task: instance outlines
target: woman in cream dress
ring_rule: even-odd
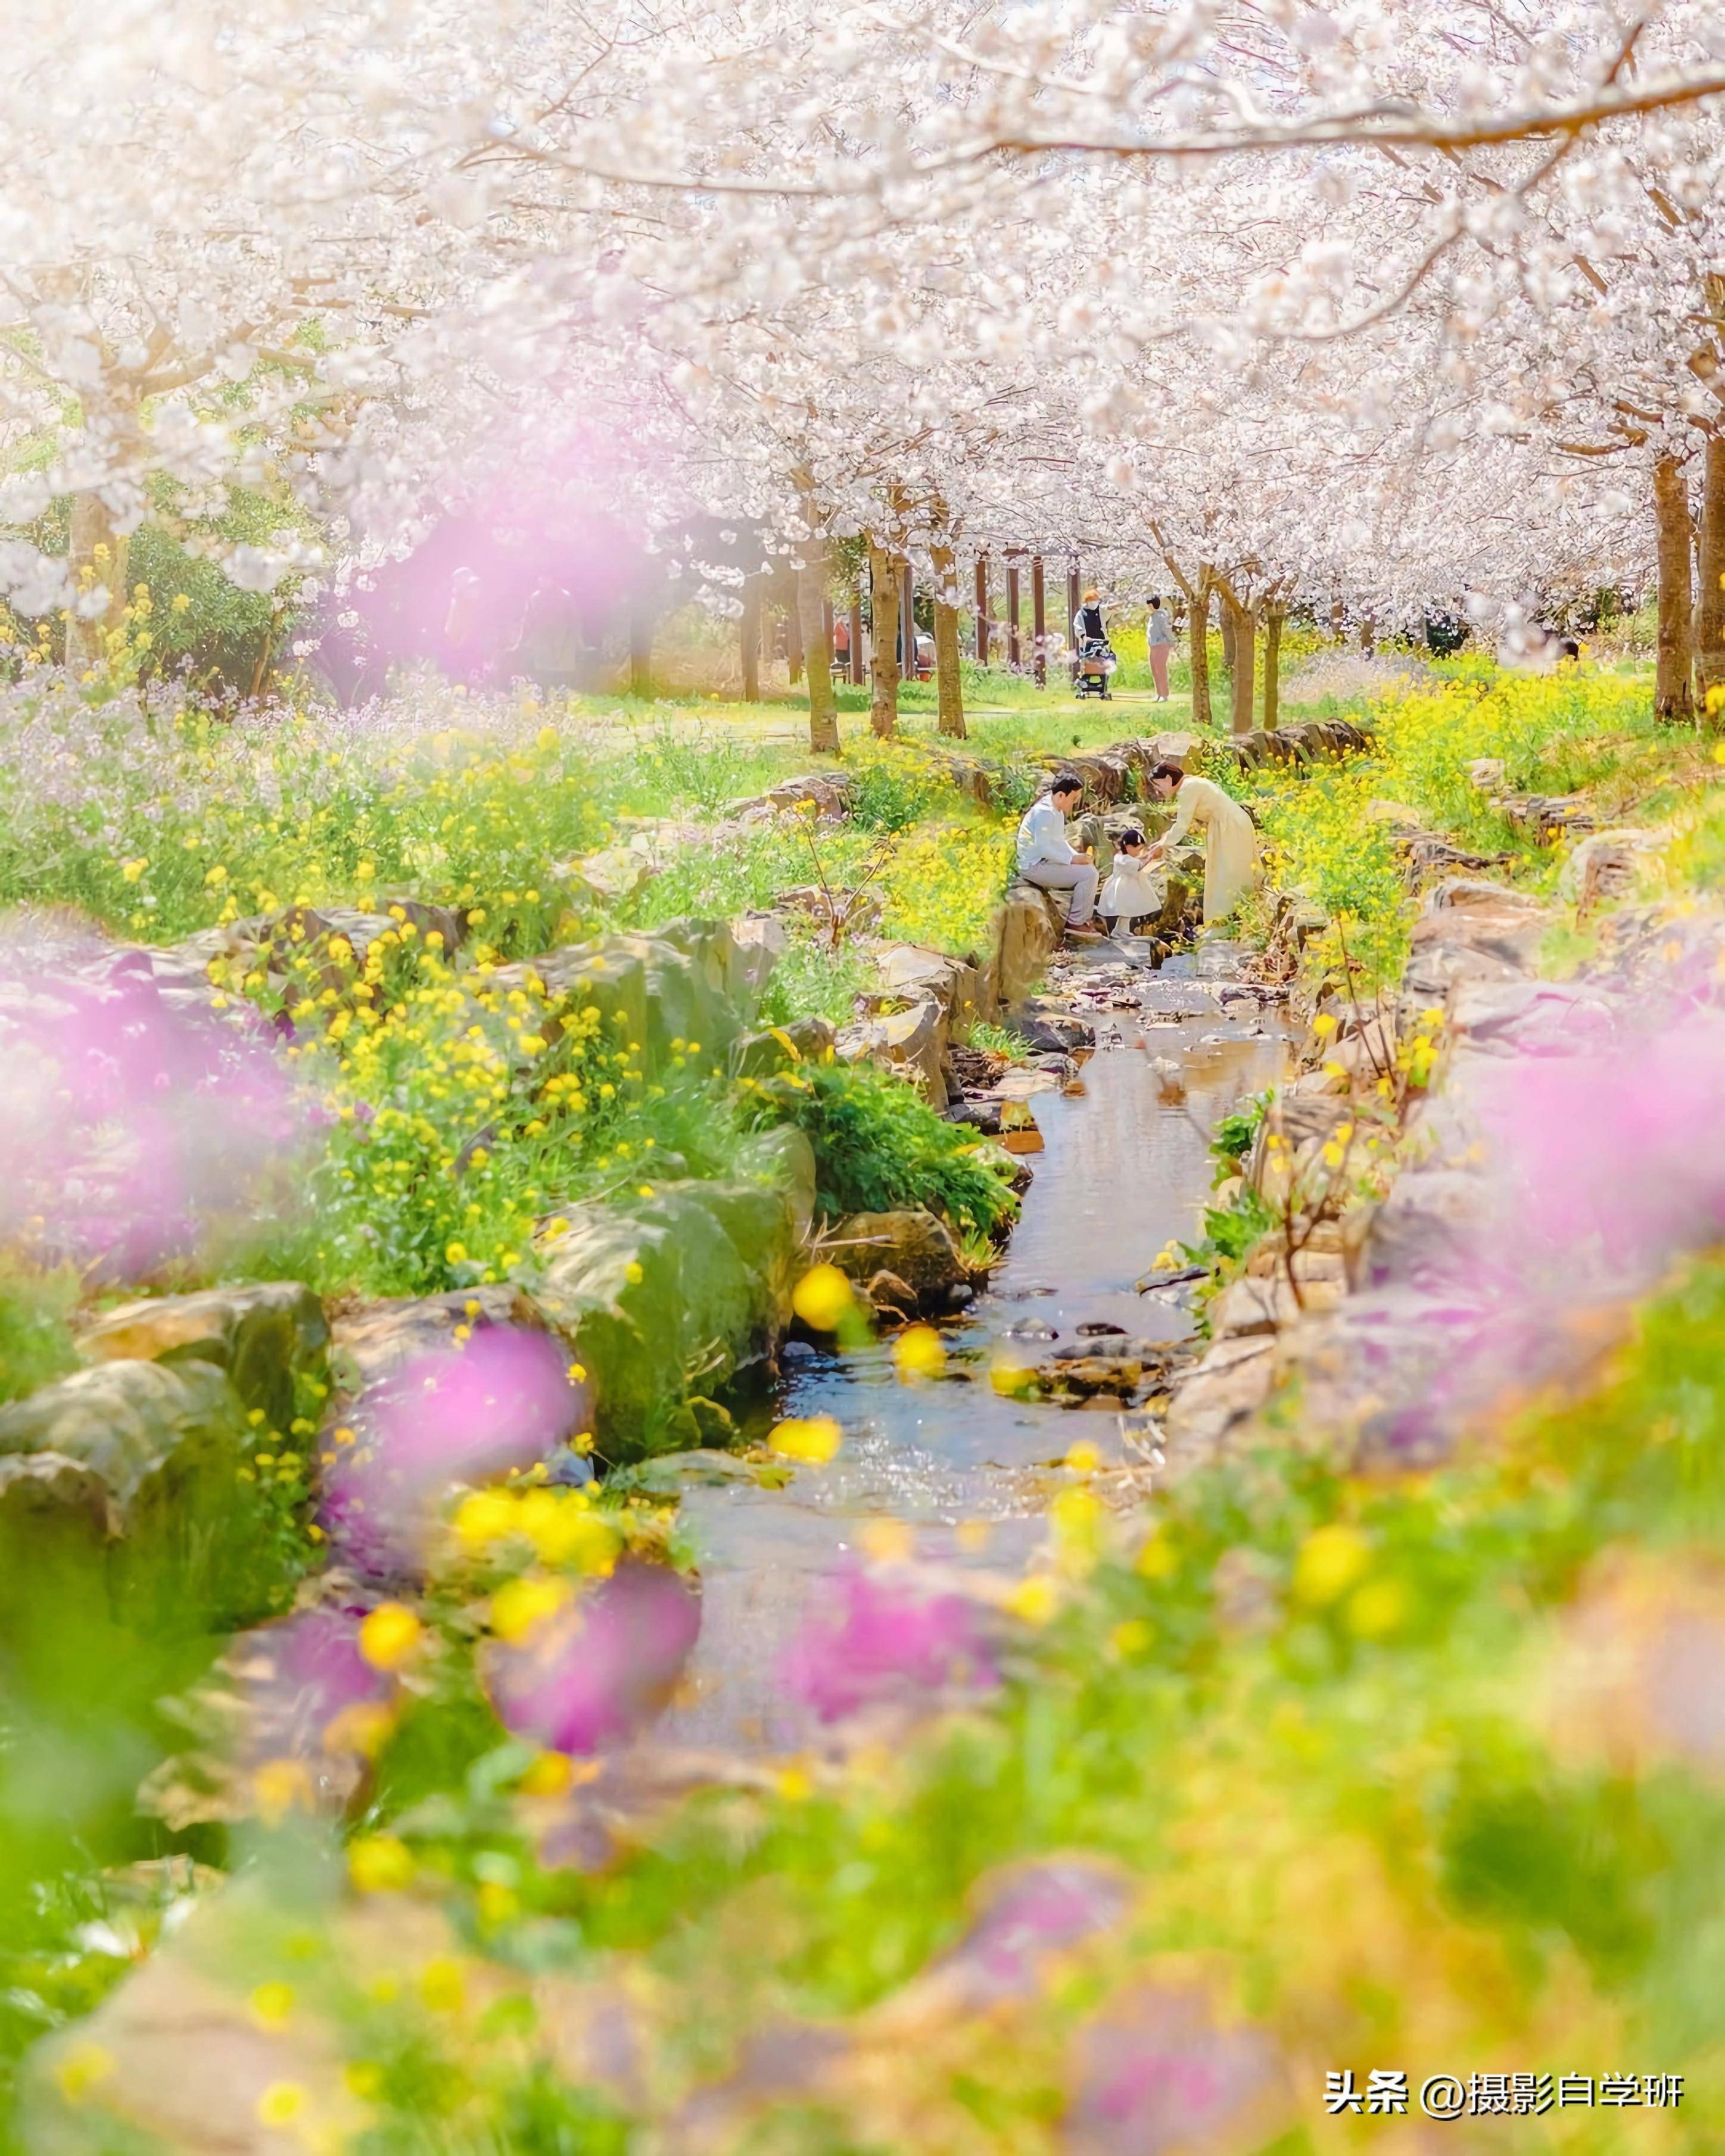
[[[1206,829],[1206,855],[1203,921],[1208,926],[1227,916],[1255,881],[1256,833],[1245,809],[1213,781],[1186,775],[1178,766],[1166,762],[1158,765],[1150,780],[1153,794],[1163,801],[1178,796],[1178,805],[1173,826],[1149,851],[1152,860],[1160,860],[1196,824]]]

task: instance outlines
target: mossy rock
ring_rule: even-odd
[[[106,1500],[108,1578],[117,1609],[175,1630],[254,1612],[268,1602],[272,1581],[262,1560],[267,1524],[257,1487],[243,1476],[251,1445],[245,1411],[223,1371],[210,1363],[105,1362],[0,1409],[0,1461],[27,1463],[7,1471],[20,1520],[34,1503],[61,1499],[84,1515],[92,1502],[85,1477],[94,1477]],[[61,1462],[81,1472],[69,1477]]]
[[[747,1149],[737,1178],[662,1185],[634,1204],[578,1207],[562,1216],[567,1227],[545,1238],[546,1272],[533,1297],[548,1320],[571,1342],[593,1392],[596,1439],[602,1455],[614,1461],[691,1442],[690,1430],[675,1419],[691,1392],[708,1395],[769,1355],[787,1321],[801,1243],[812,1208],[814,1162],[801,1133],[780,1132]]]
[[[77,1343],[83,1354],[96,1361],[141,1360],[167,1363],[204,1363],[226,1372],[244,1408],[261,1411],[270,1429],[285,1433],[295,1413],[295,1380],[300,1376],[321,1378],[326,1370],[330,1332],[321,1299],[304,1284],[289,1281],[254,1284],[136,1301],[112,1310],[80,1332]]]

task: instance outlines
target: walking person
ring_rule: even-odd
[[[1055,775],[1050,793],[1034,802],[1021,820],[1016,841],[1019,874],[1037,887],[1067,896],[1066,935],[1081,942],[1100,940],[1101,932],[1093,919],[1100,875],[1088,851],[1073,848],[1066,833],[1067,818],[1076,814],[1082,798],[1082,782],[1075,773],[1063,771]]]
[[[1087,589],[1072,623],[1074,649],[1081,662],[1089,661],[1100,668],[1105,678],[1112,675],[1118,662],[1109,640],[1097,590]]]
[[[1147,629],[1147,649],[1156,690],[1156,701],[1169,701],[1168,671],[1174,637],[1173,624],[1160,594],[1152,596]]]
[[[1177,763],[1158,763],[1151,775],[1151,793],[1162,801],[1178,798],[1174,824],[1149,850],[1148,858],[1159,861],[1194,823],[1206,829],[1206,846],[1204,921],[1206,927],[1229,916],[1255,880],[1256,832],[1245,810],[1214,782],[1187,775]]]

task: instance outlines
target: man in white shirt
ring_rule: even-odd
[[[1099,932],[1091,927],[1100,876],[1088,851],[1073,848],[1066,835],[1066,819],[1076,812],[1082,798],[1082,780],[1068,771],[1055,775],[1050,793],[1034,803],[1021,821],[1017,839],[1018,868],[1021,878],[1041,888],[1068,895],[1067,934],[1089,941]]]

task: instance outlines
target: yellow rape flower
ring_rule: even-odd
[[[530,1574],[506,1583],[491,1599],[490,1622],[492,1633],[509,1645],[521,1645],[565,1607],[570,1598],[570,1587],[563,1581]]]
[[[768,1437],[768,1448],[787,1457],[818,1464],[828,1463],[836,1455],[842,1444],[842,1430],[836,1419],[825,1416],[806,1419],[788,1419],[777,1424]]]
[[[362,1892],[372,1893],[402,1891],[412,1884],[415,1868],[411,1851],[399,1838],[384,1833],[360,1837],[350,1845],[347,1856],[349,1876],[354,1886]]]
[[[1364,1536],[1353,1526],[1335,1522],[1316,1529],[1306,1537],[1296,1555],[1293,1581],[1295,1597],[1312,1607],[1325,1607],[1336,1602],[1360,1579],[1370,1563],[1370,1548]]]
[[[362,1657],[374,1667],[387,1671],[400,1668],[418,1651],[424,1636],[424,1628],[415,1614],[402,1603],[388,1602],[380,1604],[367,1614],[359,1627],[358,1645]]]
[[[453,1524],[458,1540],[469,1550],[480,1550],[514,1532],[518,1526],[516,1500],[506,1491],[495,1490],[475,1492],[464,1498],[457,1509]]]
[[[304,2113],[308,2100],[307,2092],[301,2084],[288,2081],[277,2081],[268,2085],[257,2101],[254,2112],[259,2123],[267,2128],[278,2128],[287,2126]]]
[[[939,1335],[931,1326],[919,1325],[906,1328],[894,1342],[892,1352],[896,1368],[901,1381],[911,1382],[939,1377],[946,1365],[946,1352]]]
[[[804,1274],[794,1289],[792,1298],[793,1312],[806,1324],[819,1331],[834,1331],[854,1305],[854,1293],[850,1281],[842,1271],[831,1264],[821,1264]]]

